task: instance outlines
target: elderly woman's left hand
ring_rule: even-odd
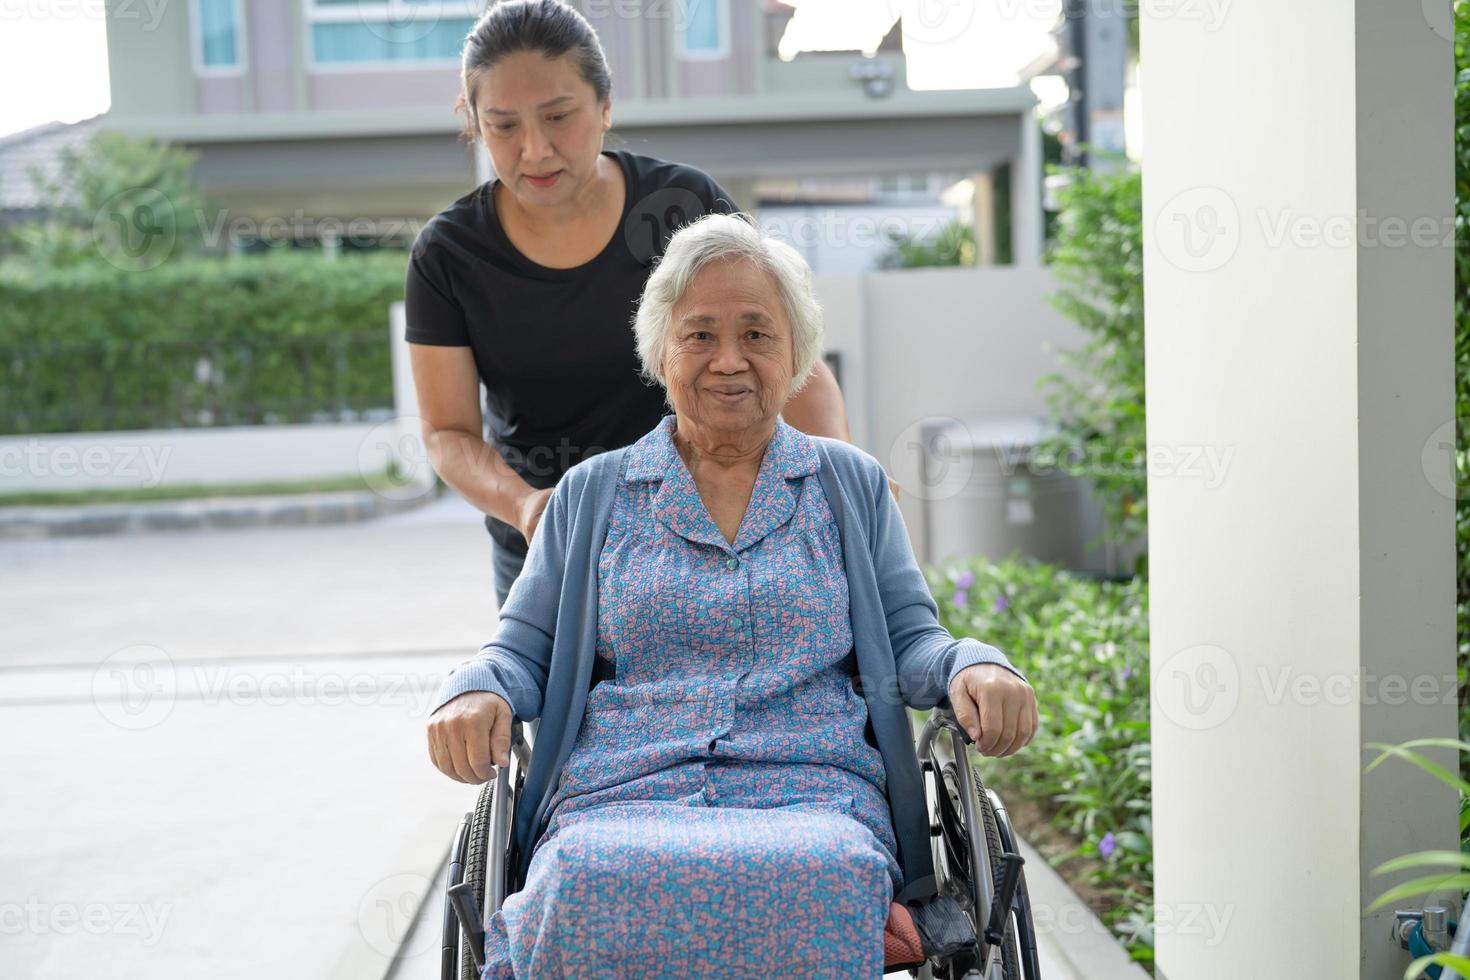
[[[998,664],[985,663],[969,666],[956,675],[949,689],[949,698],[957,721],[969,734],[981,755],[1006,756],[1025,746],[1033,737],[1038,725],[1037,704],[1033,688],[1009,669]]]

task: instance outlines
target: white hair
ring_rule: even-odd
[[[811,376],[822,350],[823,326],[821,308],[811,289],[812,270],[799,253],[789,245],[765,235],[751,217],[744,214],[710,213],[680,228],[670,240],[665,252],[647,279],[633,323],[643,377],[668,387],[661,369],[673,325],[673,308],[683,297],[699,270],[717,259],[746,259],[772,277],[793,332],[794,370],[791,393],[798,391]]]

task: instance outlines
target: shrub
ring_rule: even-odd
[[[402,296],[404,254],[344,255],[331,263],[312,253],[286,252],[249,258],[177,260],[146,271],[129,272],[96,262],[68,269],[12,271],[0,277],[0,385],[6,392],[0,427],[3,434],[303,421],[358,417],[393,406],[387,307]]]

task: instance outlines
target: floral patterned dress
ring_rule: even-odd
[[[880,754],[867,733],[867,705],[853,689],[845,661],[853,646],[839,531],[819,482],[817,449],[809,438],[778,419],[733,546],[719,532],[672,440],[675,417],[669,416],[628,451],[599,564],[598,656],[609,677],[591,688],[581,729],[548,810],[550,820],[531,859],[527,881],[487,922],[487,977],[596,976],[880,976],[889,899],[902,882]]]

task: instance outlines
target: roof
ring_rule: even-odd
[[[105,113],[74,123],[51,122],[0,138],[0,211],[30,210],[41,204],[29,172],[35,166],[48,176],[55,176],[60,165],[60,154],[64,149],[81,147],[91,136],[102,128]]]
[[[730,126],[783,122],[933,118],[962,118],[980,116],[1017,116],[1031,110],[1038,100],[1027,84],[1006,88],[942,91],[916,91],[900,88],[882,99],[865,98],[857,91],[784,95],[772,93],[681,99],[630,99],[616,105],[615,125],[624,129],[677,128],[693,125]],[[320,112],[265,112],[242,114],[180,114],[164,116],[115,116],[112,124],[121,131],[184,143],[244,142],[326,138],[456,134],[461,124],[450,110],[397,109]]]

